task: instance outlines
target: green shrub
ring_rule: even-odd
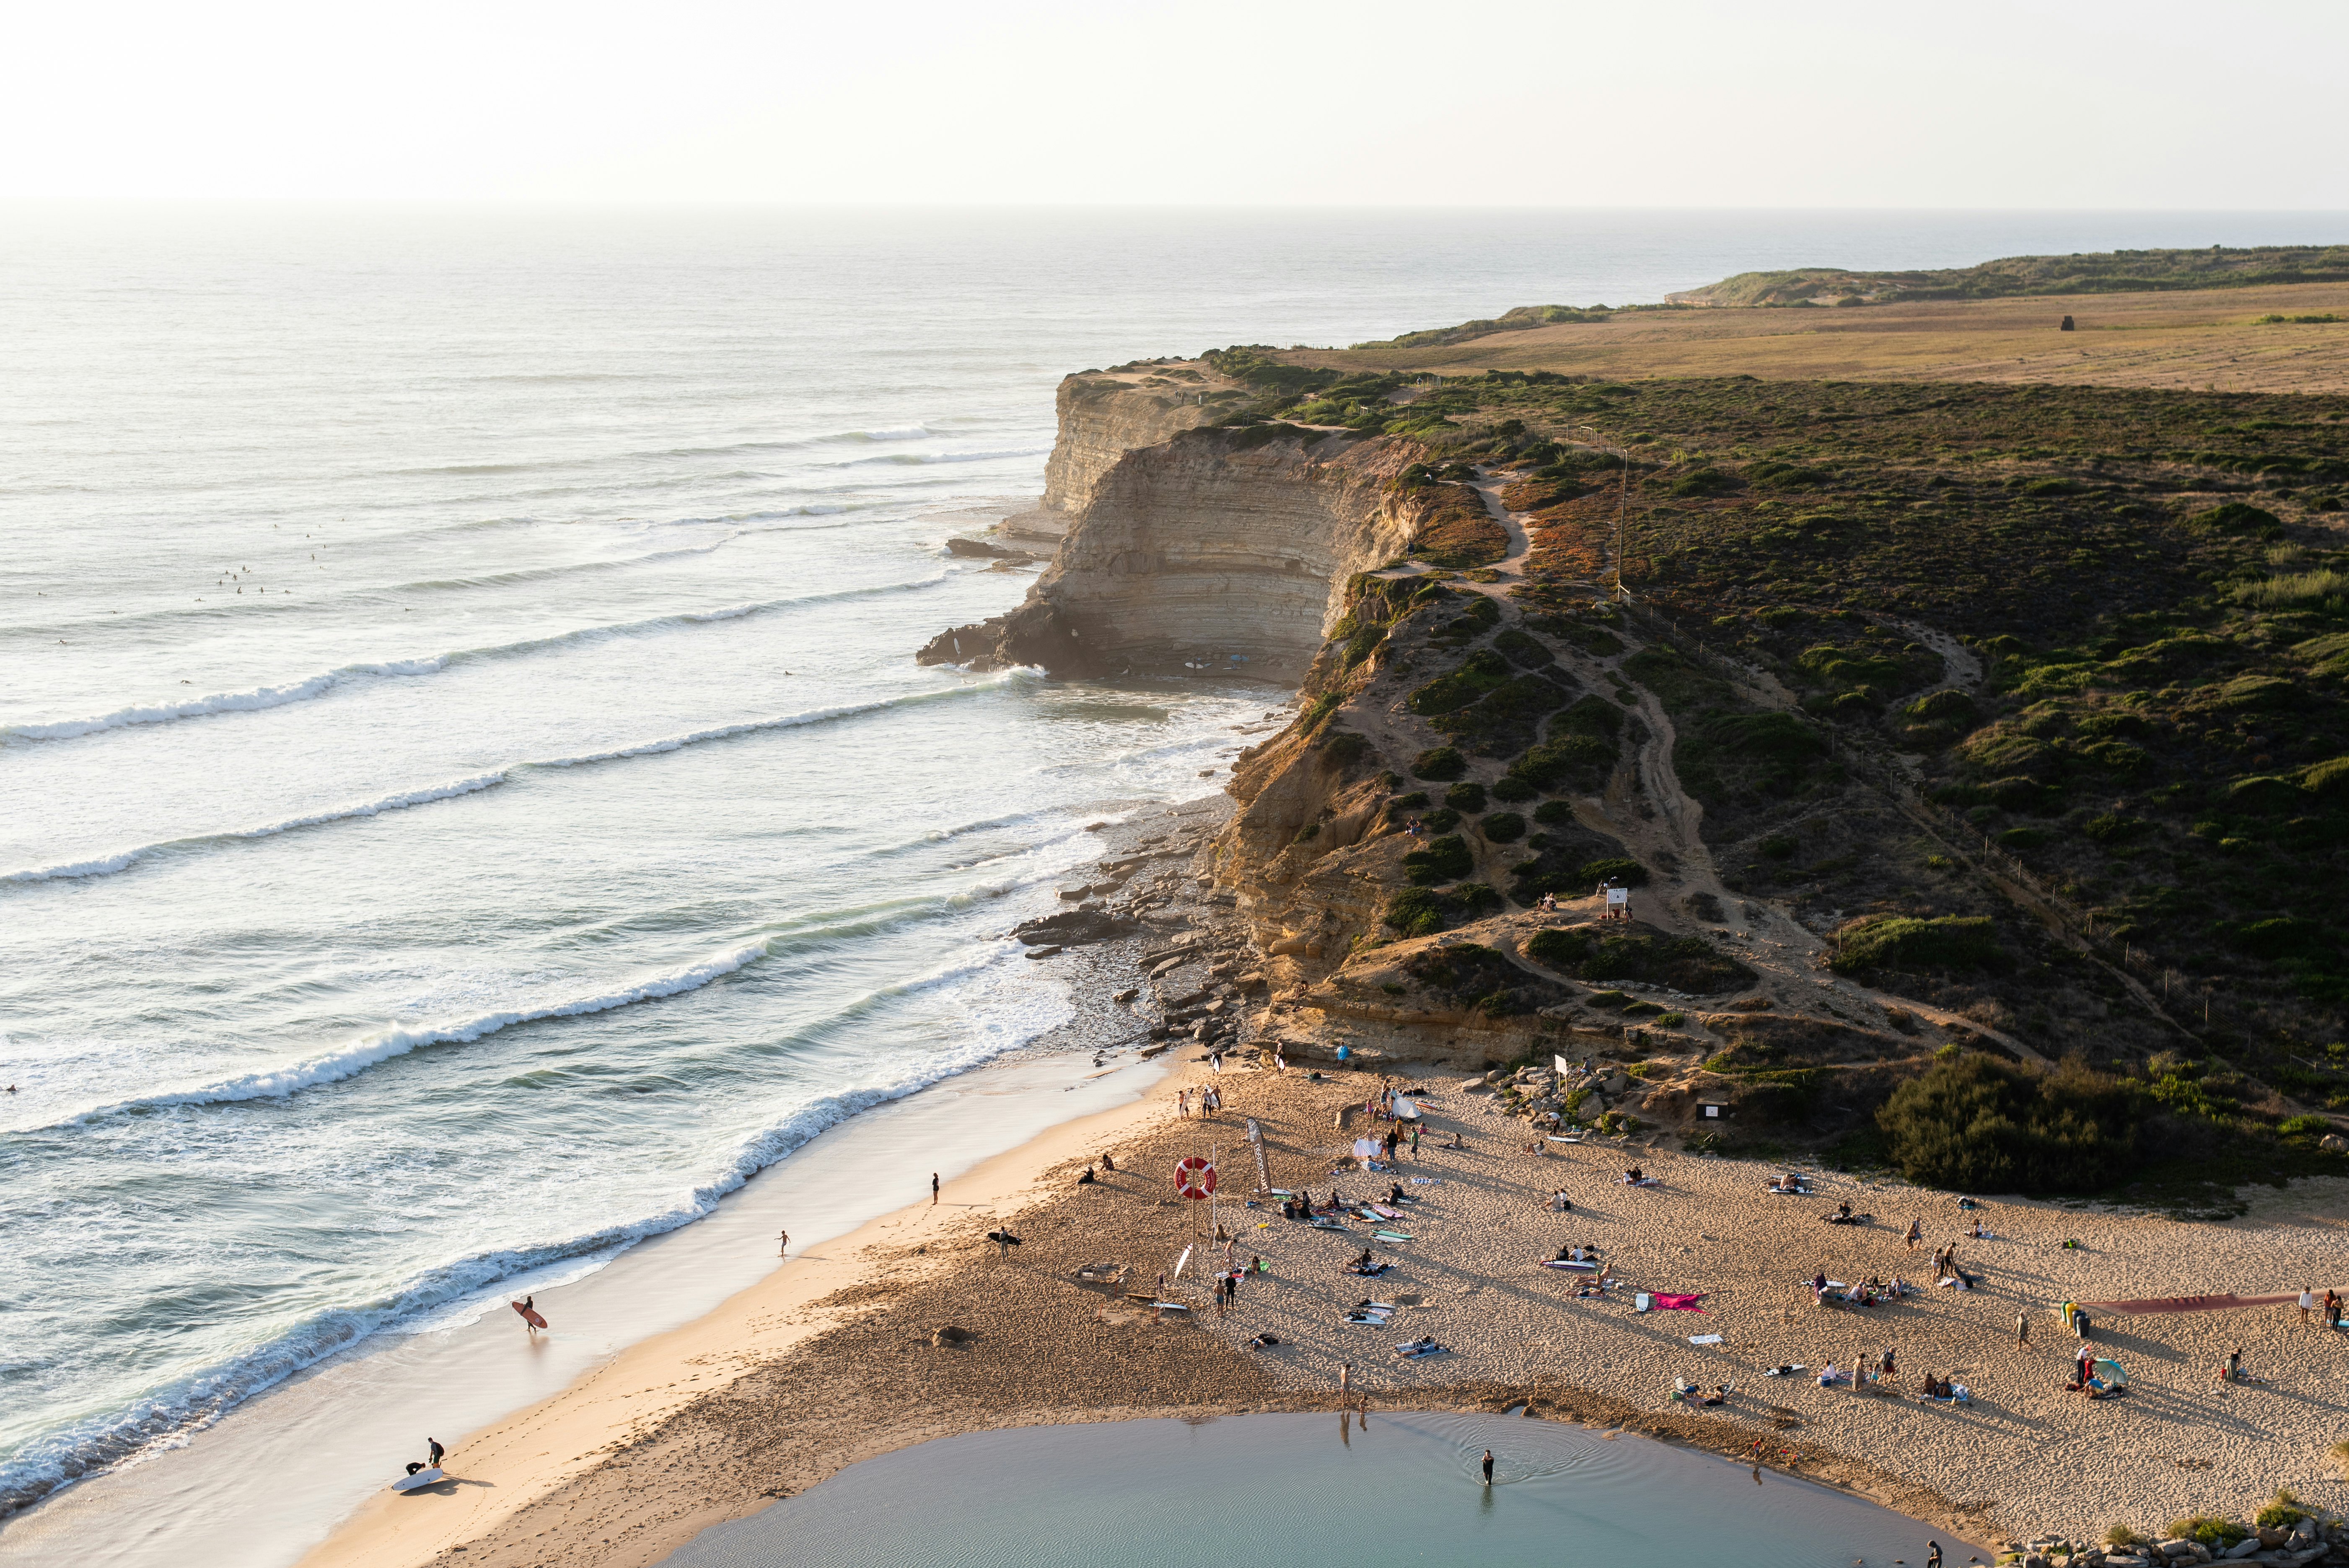
[[[1455,881],[1473,869],[1474,858],[1464,840],[1455,833],[1435,838],[1423,849],[1405,854],[1403,861],[1411,884],[1422,887]]]
[[[2233,596],[2240,602],[2258,607],[2274,608],[2349,599],[2349,573],[2326,569],[2283,575],[2236,588]]]
[[[1481,649],[1470,655],[1456,670],[1431,681],[1412,693],[1405,703],[1412,712],[1423,716],[1448,714],[1469,706],[1501,686],[1509,676],[1510,667],[1506,661],[1490,649]]]
[[[1442,807],[1424,812],[1420,819],[1422,827],[1428,832],[1440,835],[1451,831],[1463,820],[1460,813],[1447,807]]]
[[[2116,1523],[2107,1528],[2102,1539],[2106,1547],[2121,1550],[2144,1542],[2147,1539],[2125,1523]]]
[[[1972,698],[1964,692],[1954,689],[1945,689],[1927,696],[1909,704],[1902,711],[1906,717],[1921,723],[1939,723],[1962,728],[1979,722],[1980,712]]]
[[[2253,1522],[2261,1527],[2271,1529],[2289,1529],[2309,1515],[2301,1500],[2287,1489],[2278,1488],[2271,1501],[2255,1517]]]
[[[1650,879],[1648,869],[1636,860],[1621,857],[1607,857],[1583,863],[1577,873],[1577,878],[1596,887],[1599,882],[1611,882],[1628,888],[1645,886]]]
[[[1319,742],[1319,748],[1325,758],[1331,766],[1341,769],[1352,767],[1371,755],[1371,745],[1367,738],[1351,732],[1332,730]]]
[[[1797,841],[1783,834],[1774,834],[1762,839],[1756,846],[1758,852],[1771,860],[1784,861],[1790,859],[1798,848]]]
[[[1575,825],[1578,821],[1571,803],[1564,800],[1548,800],[1537,807],[1532,814],[1535,823],[1547,827],[1566,827]]]
[[[1506,775],[1492,786],[1490,792],[1495,799],[1508,803],[1518,803],[1534,799],[1538,791],[1520,776],[1514,774]]]
[[[1464,918],[1475,919],[1498,912],[1504,903],[1501,895],[1490,885],[1479,882],[1461,882],[1445,892],[1446,900],[1461,911]]]
[[[1537,745],[1510,766],[1510,774],[1535,791],[1577,784],[1595,787],[1612,769],[1620,748],[1613,738],[1578,734],[1569,734]]]
[[[1427,791],[1420,790],[1395,797],[1388,801],[1387,810],[1391,815],[1401,814],[1425,809],[1431,803]]]
[[[1831,967],[1838,973],[1848,974],[1872,967],[1904,969],[2006,967],[2012,962],[1998,941],[1993,923],[1986,917],[1949,916],[1928,920],[1880,914],[1868,917],[1845,926]]]
[[[2094,841],[2108,845],[2124,844],[2155,830],[2155,824],[2146,820],[2108,812],[2090,818],[2082,826],[2083,833]]]
[[[2138,1156],[2138,1099],[2127,1084],[2071,1062],[2042,1075],[1976,1052],[1937,1062],[1920,1077],[1899,1086],[1876,1117],[1898,1165],[1909,1181],[1962,1191],[2093,1192],[2115,1184],[2134,1171]]]
[[[2199,1515],[2173,1520],[2168,1526],[2169,1534],[2173,1537],[2194,1541],[2209,1547],[2223,1548],[2237,1544],[2251,1533],[2251,1530],[2238,1522],[2210,1515]]]
[[[1413,763],[1413,776],[1419,779],[1440,781],[1458,779],[1466,771],[1466,760],[1455,748],[1446,746],[1428,749],[1419,754]]]
[[[1486,795],[1484,784],[1471,780],[1455,784],[1446,792],[1445,804],[1452,809],[1469,814],[1480,813],[1485,810]]]
[[[2189,525],[2219,533],[2266,535],[2270,531],[2281,531],[2281,521],[2275,514],[2244,502],[2230,501],[2191,516],[2187,520]]]
[[[1479,831],[1488,841],[1498,844],[1516,841],[1524,836],[1526,824],[1524,817],[1515,812],[1495,811],[1485,816],[1479,824]]]
[[[2333,1130],[2329,1119],[2313,1115],[2302,1115],[2286,1119],[2278,1125],[2277,1131],[2282,1137],[2320,1137]]]
[[[1723,494],[1740,487],[1736,474],[1707,465],[1693,469],[1672,480],[1669,487],[1673,495],[1685,497],[1706,497]]]
[[[1626,980],[1665,986],[1700,995],[1739,988],[1754,980],[1754,972],[1695,937],[1671,938],[1602,931],[1583,927],[1542,929],[1526,942],[1526,955],[1552,969],[1586,981]],[[1629,1001],[1618,995],[1614,1006]]]
[[[1391,899],[1382,918],[1385,924],[1406,936],[1430,935],[1444,929],[1445,922],[1441,896],[1427,888],[1413,887],[1401,891]]]
[[[1499,634],[1494,640],[1494,646],[1516,664],[1527,669],[1537,669],[1555,664],[1555,655],[1549,649],[1536,639],[1515,628],[1511,628]]]
[[[1612,740],[1620,733],[1623,718],[1622,711],[1615,705],[1594,693],[1578,699],[1552,720],[1549,728],[1553,738],[1576,735]]]

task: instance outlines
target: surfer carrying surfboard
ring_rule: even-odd
[[[534,1309],[534,1295],[525,1296],[523,1300],[510,1303],[511,1307],[524,1320],[527,1334],[533,1337],[536,1332],[548,1326],[547,1320]]]

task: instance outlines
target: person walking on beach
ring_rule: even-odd
[[[2028,1319],[2027,1313],[2018,1312],[2015,1320],[2015,1335],[2018,1346],[2028,1346]]]
[[[787,1255],[788,1244],[788,1230],[779,1231],[779,1257]]]
[[[1421,1125],[1414,1121],[1410,1137],[1410,1147],[1413,1159],[1416,1161],[1420,1159]]]
[[[1907,1231],[1905,1238],[1907,1249],[1913,1253],[1921,1243],[1922,1234],[1920,1219],[1912,1217],[1912,1221]]]
[[[1926,1568],[1942,1568],[1942,1550],[1937,1541],[1929,1541],[1929,1553],[1926,1562]]]
[[[933,1207],[938,1203],[940,1193],[940,1181],[938,1173],[934,1172],[930,1182],[933,1197]]]
[[[1350,1408],[1351,1392],[1350,1387],[1350,1361],[1341,1363],[1339,1390],[1341,1410]]]
[[[1495,1460],[1491,1450],[1487,1448],[1483,1453],[1481,1463],[1483,1484],[1489,1488],[1493,1483]]]
[[[2297,1305],[2301,1322],[2307,1323],[2316,1304],[2311,1288],[2304,1286],[2299,1296]]]

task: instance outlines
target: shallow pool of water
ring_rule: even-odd
[[[855,1465],[805,1493],[706,1532],[667,1561],[667,1568],[927,1568],[936,1565],[1179,1565],[1252,1563],[1373,1568],[1387,1564],[1734,1563],[1739,1568],[1921,1568],[1933,1530],[1831,1489],[1652,1442],[1549,1421],[1458,1414],[1373,1415],[1364,1429],[1327,1415],[1266,1414],[1192,1423],[1173,1419],[1016,1429],[936,1439]],[[1947,1534],[1938,1536],[1953,1568],[1976,1553]],[[1480,1484],[1479,1463],[1486,1448],[1496,1458],[1494,1487]]]

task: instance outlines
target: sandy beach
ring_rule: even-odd
[[[1205,1217],[1172,1194],[1173,1161],[1216,1146],[1234,1188],[1249,1187],[1241,1118],[1259,1119],[1276,1185],[1328,1190],[1378,1080],[1364,1073],[1225,1072],[1220,1119],[1179,1119],[1172,1097],[1209,1076],[1190,1059],[1146,1102],[1065,1125],[948,1184],[942,1202],[892,1213],[786,1267],[701,1322],[641,1346],[555,1398],[453,1446],[450,1484],[421,1497],[380,1497],[306,1560],[311,1565],[654,1563],[704,1528],[802,1490],[855,1460],[952,1432],[1029,1423],[1333,1407],[1341,1364],[1375,1408],[1507,1409],[1640,1431],[1736,1454],[1761,1444],[1770,1463],[1870,1496],[1978,1543],[2054,1528],[2088,1535],[2117,1522],[2155,1532],[2178,1514],[2255,1506],[2280,1484],[2325,1506],[2344,1501],[2328,1448],[2349,1346],[2285,1307],[2099,1320],[2094,1343],[2129,1371],[2129,1394],[2093,1404],[2061,1390],[2075,1344],[2051,1309],[2055,1301],[2337,1284],[2342,1194],[2302,1187],[2258,1199],[2243,1220],[2215,1226],[1992,1199],[1963,1214],[1949,1196],[1819,1173],[1809,1198],[1768,1195],[1763,1165],[1592,1144],[1527,1155],[1523,1127],[1454,1078],[1431,1081],[1421,1157],[1392,1176],[1346,1171],[1334,1181],[1350,1200],[1410,1192],[1401,1243],[1306,1228],[1268,1209],[1218,1204],[1241,1261],[1262,1256],[1225,1319],[1189,1274],[1169,1293],[1195,1308],[1164,1319],[1125,1295],[1171,1266]],[[1932,1248],[1954,1242],[1981,1289],[1924,1288],[1889,1306],[1821,1310],[1804,1279],[1920,1278]],[[1892,1346],[1900,1370],[1891,1391],[1858,1394],[1763,1372],[1779,1363],[1848,1367]],[[1538,1266],[1563,1244],[1596,1246],[1619,1284],[1596,1300],[1575,1299],[1581,1276]],[[1736,1387],[1723,1408],[1698,1411],[1669,1400],[1673,1378]],[[1966,1382],[1976,1402],[1959,1409],[1915,1398],[1929,1371]],[[1702,1312],[1634,1312],[1640,1290],[1701,1294]],[[1381,1327],[1343,1323],[1354,1302],[1413,1299]],[[1129,1265],[1125,1288],[1089,1285],[1075,1271],[1099,1261]],[[2263,1384],[2223,1384],[2217,1369],[2235,1346]],[[1373,1281],[1342,1272],[1365,1245],[1394,1265]],[[1844,1198],[1877,1222],[1850,1229],[1822,1222]],[[1450,1353],[1405,1362],[1393,1346],[1424,1335]],[[1007,1220],[1024,1243],[1007,1258],[984,1235]],[[1077,1176],[1104,1152],[1121,1168],[1087,1186]],[[1619,1183],[1630,1162],[1662,1179],[1655,1188]],[[1912,1215],[1926,1233],[1914,1254],[1901,1239]]]

